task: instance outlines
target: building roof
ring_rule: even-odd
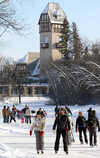
[[[48,3],[48,4],[41,14],[45,14],[48,13],[51,23],[53,23],[62,24],[65,18],[67,19],[66,15],[62,9],[59,5],[58,3],[50,3],[52,2]]]
[[[39,75],[40,73],[40,53],[36,52],[28,52],[23,58],[18,61],[18,64],[27,64],[28,65],[28,69],[29,69],[31,75]]]

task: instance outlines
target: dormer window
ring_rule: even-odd
[[[55,17],[57,20],[57,10],[54,10],[53,17]]]
[[[58,10],[54,10],[53,17],[54,17],[59,20],[60,20],[61,16]]]

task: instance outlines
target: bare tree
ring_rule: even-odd
[[[21,11],[19,14],[19,9],[18,9],[16,4],[18,3],[26,5],[25,4],[25,2],[29,3],[33,3],[35,1],[29,0],[23,0],[25,1],[18,0],[12,1],[14,0],[0,0],[0,37],[4,35],[3,34],[6,32],[10,32],[11,33],[13,32],[18,35],[23,36],[24,34],[24,36],[30,33],[29,29],[30,31],[30,29],[29,25],[25,23],[25,19],[23,17]]]
[[[47,70],[49,75],[49,79],[51,83],[51,86],[55,89],[54,93],[58,94],[56,96],[58,100],[59,103],[66,104],[70,104],[74,105],[76,104],[83,105],[87,104],[92,103],[93,99],[96,100],[97,103],[99,99],[97,96],[100,95],[100,66],[96,62],[90,61],[84,62],[86,61],[77,62],[71,61],[67,64],[63,62],[65,61],[61,62],[49,63],[49,69]],[[47,65],[46,68],[47,69]],[[52,84],[53,83],[55,84]],[[55,85],[57,86],[54,86]]]

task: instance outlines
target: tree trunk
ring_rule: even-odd
[[[19,94],[19,103],[21,103],[21,94]]]

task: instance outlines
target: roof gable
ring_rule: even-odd
[[[41,14],[48,14],[50,19],[50,22],[53,23],[58,23],[56,24],[61,23],[62,24],[65,18],[67,19],[66,15],[62,9],[59,5],[58,3],[48,3],[48,4]]]

